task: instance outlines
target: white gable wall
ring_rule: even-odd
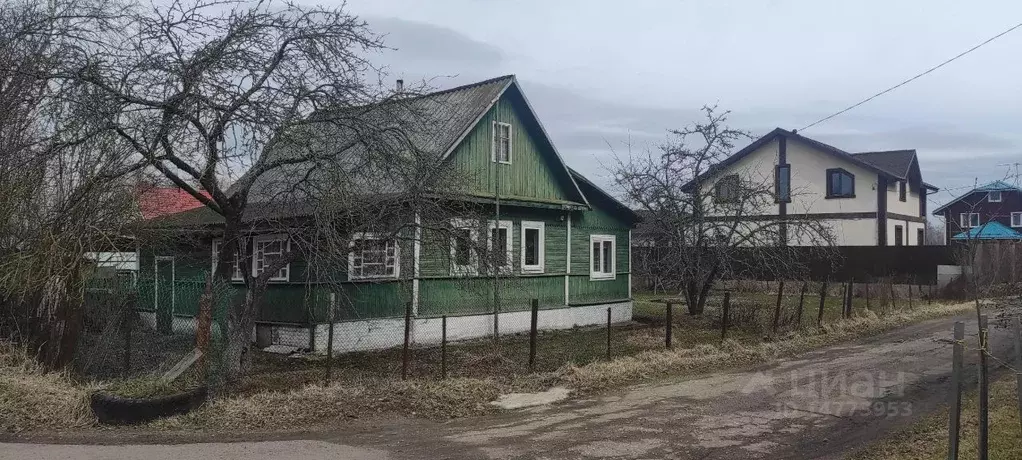
[[[792,201],[788,205],[788,214],[844,213],[857,212],[877,212],[877,196],[876,189],[878,177],[876,173],[795,140],[789,140],[786,147],[787,162],[791,165],[792,175]],[[827,170],[832,168],[842,168],[855,176],[855,198],[826,198]]]
[[[788,216],[841,213],[875,213],[877,209],[877,188],[878,177],[876,173],[790,138],[786,147],[787,164],[791,165],[792,200],[787,206]],[[747,155],[702,184],[703,193],[712,195],[716,180],[729,174],[738,174],[746,182],[773,189],[774,183],[774,169],[779,159],[779,141],[775,139]],[[820,221],[829,229],[838,245],[877,245],[877,218],[827,218]],[[826,198],[827,169],[842,168],[855,176],[855,198]],[[789,245],[816,245],[821,243],[813,238],[812,232],[800,230],[794,222],[788,225]],[[764,215],[777,215],[779,211],[778,203],[769,202],[749,214]]]
[[[906,202],[899,201],[898,181],[892,181],[888,188],[887,195],[888,213],[894,213],[913,216],[920,217],[920,194],[916,191],[909,189],[906,193]]]

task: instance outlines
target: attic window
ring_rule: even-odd
[[[722,177],[715,185],[714,192],[715,201],[719,203],[725,203],[738,201],[739,195],[740,180],[738,174],[733,174]]]
[[[1002,195],[1001,191],[989,191],[987,197],[989,202],[993,203],[1002,201]]]
[[[493,122],[493,129],[492,161],[503,164],[511,164],[512,160],[512,128],[509,123],[497,122]]]

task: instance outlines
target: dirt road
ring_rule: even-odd
[[[314,440],[283,440],[256,442],[146,446],[84,446],[16,444],[0,445],[0,459],[108,459],[151,458],[180,460],[218,458],[260,459],[267,458],[402,459],[508,459],[675,458],[679,459],[840,458],[886,432],[939,408],[946,397],[951,355],[950,334],[952,319],[940,319],[919,324],[854,343],[831,347],[757,368],[632,387],[591,399],[486,417],[466,418],[443,424],[418,420],[397,421],[347,432],[317,433]],[[997,357],[1011,357],[1010,331],[996,327],[991,332],[992,351]],[[976,344],[975,321],[967,322],[967,342]],[[966,374],[974,377],[975,352],[966,352],[970,363]]]

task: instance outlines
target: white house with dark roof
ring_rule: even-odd
[[[786,245],[815,245],[818,241],[805,241],[795,232],[788,232],[790,222],[800,219],[813,219],[822,222],[831,232],[837,245],[866,246],[923,245],[927,212],[927,195],[939,189],[923,181],[916,150],[903,150],[851,153],[778,127],[713,167],[692,181],[691,186],[700,186],[705,194],[713,196],[723,187],[717,187],[717,183],[740,180],[774,190],[776,200],[742,219],[779,220],[779,243]]]

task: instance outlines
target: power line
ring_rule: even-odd
[[[993,41],[1021,27],[1022,27],[1022,22],[1013,26],[959,54],[904,81],[871,96],[842,110],[820,119],[798,130],[803,131],[816,125],[831,119],[860,106],[876,98],[903,86],[936,70],[968,54]]]

